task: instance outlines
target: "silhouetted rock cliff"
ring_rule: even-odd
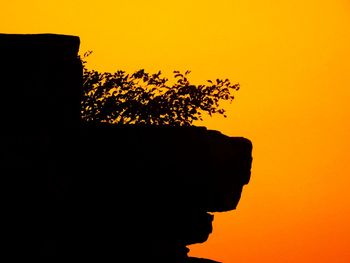
[[[250,176],[252,143],[243,137],[230,137],[204,127],[121,126],[83,124],[80,120],[80,94],[82,83],[81,63],[77,56],[79,47],[79,37],[47,34],[43,35],[0,35],[0,72],[2,92],[2,118],[4,125],[1,137],[5,158],[3,163],[6,204],[7,248],[14,255],[32,257],[44,256],[53,259],[99,260],[110,259],[122,262],[163,262],[176,263],[215,262],[208,260],[188,257],[187,245],[204,242],[212,231],[213,212],[234,210],[239,202],[243,186],[249,182]]]
[[[48,34],[40,35],[18,35],[0,34],[0,73],[1,101],[0,105],[1,123],[0,135],[2,156],[1,163],[2,168],[1,182],[4,204],[4,234],[5,246],[2,250],[14,256],[36,255],[44,240],[51,239],[51,229],[55,228],[52,222],[52,215],[55,210],[56,203],[54,190],[61,193],[71,179],[72,174],[66,173],[58,176],[56,168],[61,165],[56,145],[65,140],[67,146],[71,145],[76,136],[80,123],[80,89],[82,81],[82,68],[81,63],[77,56],[80,41],[78,37]],[[67,149],[66,154],[72,151]]]

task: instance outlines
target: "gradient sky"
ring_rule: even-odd
[[[251,182],[245,188],[236,211],[215,214],[214,231],[205,244],[191,246],[191,255],[210,258],[227,263],[330,263],[350,263],[350,122],[350,0],[297,0],[291,1],[269,0],[164,1],[152,0],[147,1],[135,0],[122,1],[102,0],[97,1],[63,0],[13,0],[1,3],[0,16],[0,32],[5,33],[55,33],[76,35],[81,37],[81,51],[94,50],[88,62],[90,67],[106,71],[120,69],[132,71],[142,68],[152,72],[162,70],[166,76],[174,70],[191,70],[190,80],[198,84],[212,78],[227,78],[242,85],[233,104],[227,106],[228,118],[216,117],[197,124],[234,136],[243,136],[252,140],[254,146],[252,176]]]

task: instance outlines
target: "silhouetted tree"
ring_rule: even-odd
[[[146,72],[142,69],[132,74],[127,74],[125,71],[119,70],[114,73],[110,73],[106,72],[102,73],[95,70],[89,70],[86,66],[86,57],[90,55],[92,51],[88,51],[81,59],[83,64],[83,82],[82,119],[88,122],[104,122],[120,124],[139,124],[162,125],[187,126],[192,125],[193,121],[202,120],[202,113],[205,112],[211,116],[214,114],[219,114],[226,117],[224,109],[219,107],[219,101],[227,101],[231,102],[234,98],[231,92],[239,90],[239,84],[233,84],[227,79],[217,79],[214,81],[208,80],[208,85],[195,85],[190,83],[188,79],[189,70],[184,73],[174,70],[174,85],[168,85],[168,79],[161,76],[161,72],[150,74]]]

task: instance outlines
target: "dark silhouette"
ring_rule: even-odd
[[[142,70],[129,74],[120,70],[113,73],[101,73],[95,70],[89,70],[86,66],[86,58],[92,52],[86,52],[82,59],[83,76],[82,117],[84,121],[93,122],[105,122],[117,124],[134,124],[192,126],[193,121],[202,120],[202,113],[204,112],[210,115],[219,114],[226,117],[224,109],[219,107],[220,101],[227,101],[231,102],[234,98],[232,92],[239,90],[239,84],[233,84],[227,79],[208,80],[208,85],[193,85],[188,78],[190,71],[187,71],[183,74],[178,71],[174,71],[174,84],[168,85],[168,79],[161,76],[161,72],[150,74]]]
[[[4,196],[3,220],[5,245],[2,249],[14,257],[34,258],[45,257],[50,261],[93,260],[100,262],[111,259],[120,262],[167,262],[171,263],[214,262],[210,260],[188,257],[187,245],[206,241],[212,230],[213,212],[228,211],[236,208],[244,185],[249,183],[252,145],[250,141],[241,137],[229,137],[217,131],[208,130],[203,127],[153,125],[113,125],[109,123],[83,122],[80,117],[83,80],[83,67],[78,56],[79,37],[47,34],[43,35],[12,35],[0,34],[0,70],[2,98],[1,112],[4,125],[1,132],[3,157],[2,183]]]

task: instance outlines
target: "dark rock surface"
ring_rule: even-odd
[[[188,258],[186,245],[205,242],[212,231],[213,212],[234,210],[239,202],[243,186],[249,182],[250,175],[252,143],[243,137],[230,137],[203,127],[165,127],[94,125],[83,124],[80,120],[81,63],[77,56],[79,45],[79,37],[47,34],[43,35],[10,35],[0,34],[0,83],[2,94],[1,115],[4,125],[0,137],[4,159],[3,164],[2,182],[5,204],[6,252],[16,256],[31,258],[46,257],[57,260],[115,260],[119,262],[164,262],[173,263],[216,262],[198,258]]]
[[[51,218],[56,206],[52,187],[57,175],[56,168],[60,166],[59,154],[55,148],[62,140],[71,145],[80,124],[80,89],[82,81],[82,68],[81,63],[77,56],[80,42],[78,37],[49,34],[39,35],[18,35],[0,34],[0,79],[1,101],[0,105],[1,125],[0,134],[1,156],[1,192],[3,196],[3,226],[5,231],[2,236],[5,240],[3,250],[13,256],[28,256],[37,254],[43,240],[51,240],[50,232],[53,226]],[[61,184],[66,186],[71,178],[71,174],[66,173],[57,180]],[[61,188],[55,183],[53,188]],[[54,241],[50,241],[49,248]]]

